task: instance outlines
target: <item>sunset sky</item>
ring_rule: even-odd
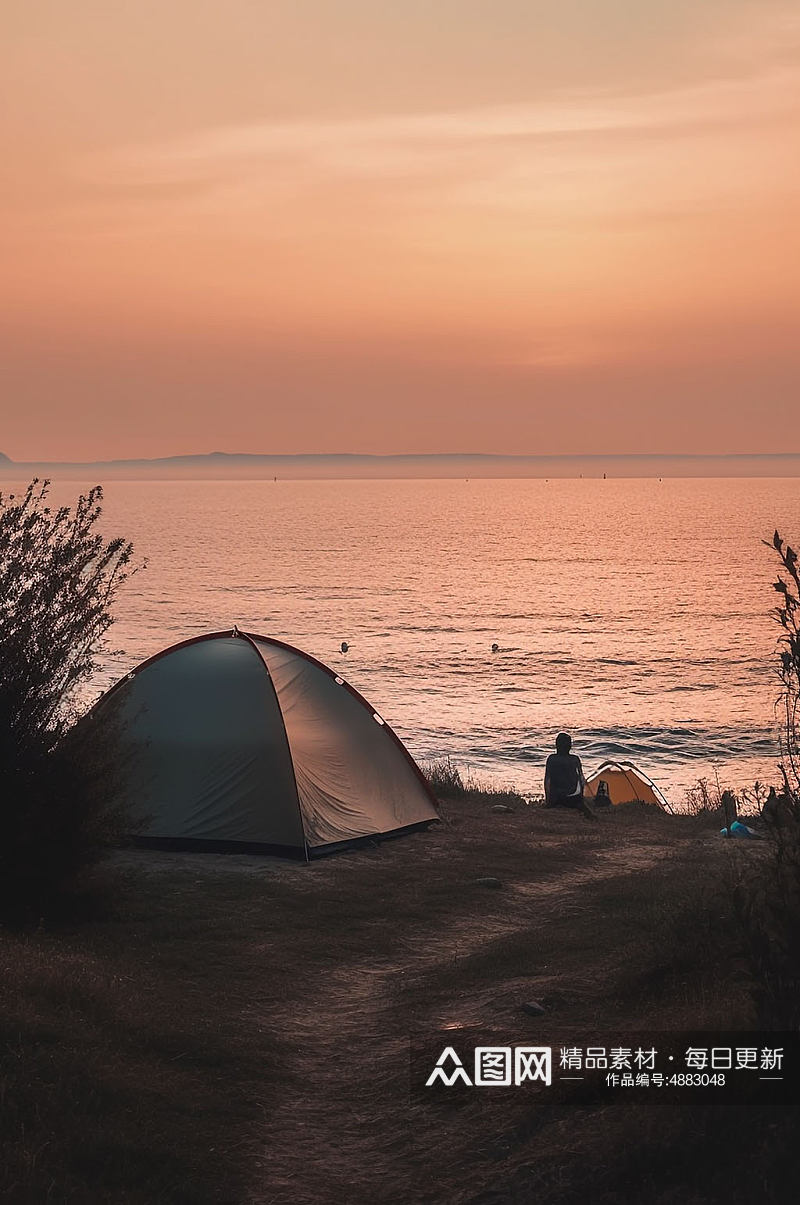
[[[185,452],[491,452],[507,453],[800,451],[800,152],[800,7],[792,0],[179,0],[2,0],[2,203],[2,451],[17,460],[159,456]]]

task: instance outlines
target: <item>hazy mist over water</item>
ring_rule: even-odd
[[[525,791],[539,791],[544,760],[559,729],[571,730],[587,771],[608,756],[629,756],[651,773],[674,803],[701,774],[738,786],[777,777],[775,640],[775,559],[761,543],[777,526],[792,542],[800,539],[800,479],[642,479],[626,480],[116,481],[106,487],[105,531],[130,537],[150,567],[128,583],[119,600],[112,644],[123,653],[105,656],[98,691],[166,645],[202,632],[238,626],[294,643],[332,666],[362,692],[395,728],[419,760],[446,755],[483,776]],[[55,501],[74,499],[77,483],[60,482],[52,488]]]

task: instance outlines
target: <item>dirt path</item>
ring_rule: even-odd
[[[114,906],[96,922],[73,929],[4,935],[4,996],[10,1042],[2,1087],[12,1125],[0,1179],[27,1192],[20,1200],[50,1200],[54,1183],[69,1186],[69,1200],[158,1205],[572,1205],[640,1200],[656,1205],[707,1205],[712,1199],[751,1205],[776,1155],[793,1159],[795,1136],[776,1129],[763,1153],[729,1166],[716,1153],[731,1146],[729,1118],[698,1124],[693,1111],[628,1109],[580,1095],[566,1110],[555,1095],[502,1092],[428,1093],[423,1084],[445,1045],[453,1045],[469,1063],[476,1045],[588,1043],[642,1030],[716,1029],[721,1016],[747,1030],[755,1017],[757,985],[741,942],[731,890],[766,852],[755,843],[722,843],[711,818],[694,820],[636,810],[603,815],[597,824],[529,807],[496,814],[484,799],[444,806],[442,826],[305,865],[272,859],[126,851],[108,868]],[[732,1147],[750,1150],[755,1135],[743,1120]],[[688,1155],[703,1168],[703,1186],[693,1194]],[[521,1008],[537,1000],[544,1013]]]
[[[518,858],[514,876],[504,877],[500,889],[480,888],[474,906],[442,923],[433,912],[428,923],[395,934],[370,956],[344,957],[312,986],[288,1002],[279,1024],[290,1051],[290,1083],[279,1115],[265,1118],[264,1148],[256,1157],[258,1173],[252,1187],[251,1205],[291,1201],[295,1205],[368,1200],[392,1203],[406,1200],[410,1159],[420,1159],[419,1201],[426,1200],[423,1167],[436,1164],[430,1150],[420,1152],[412,1130],[407,1091],[408,1037],[417,1030],[518,1023],[520,999],[542,999],[554,991],[575,998],[598,989],[598,970],[567,969],[557,956],[519,975],[505,968],[489,986],[464,988],[461,973],[473,960],[488,957],[535,924],[547,926],[549,917],[563,918],[586,912],[587,898],[600,883],[651,869],[673,852],[660,833],[637,836],[629,833],[623,845],[580,832],[580,840],[591,844],[587,860],[541,876],[520,874],[527,862]],[[553,849],[577,841],[573,827],[545,838]],[[308,1151],[299,1180],[297,1164],[284,1158],[283,1151]],[[380,1188],[371,1180],[369,1168],[382,1167]],[[481,862],[491,866],[490,856],[474,860],[472,874]],[[536,865],[536,848],[532,843],[529,864]]]

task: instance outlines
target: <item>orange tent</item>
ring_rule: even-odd
[[[606,783],[611,803],[615,805],[637,801],[653,804],[667,811],[672,810],[660,790],[647,775],[630,763],[606,761],[586,779],[585,796],[592,801],[596,796],[600,780]]]

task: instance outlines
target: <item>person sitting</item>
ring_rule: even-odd
[[[562,807],[579,809],[592,819],[596,819],[595,815],[584,799],[585,780],[580,759],[577,755],[571,753],[572,741],[568,734],[561,732],[556,737],[556,752],[547,757],[544,786],[546,807]]]
[[[792,797],[788,787],[779,796],[774,785],[770,787],[768,796],[762,808],[761,818],[766,824],[775,828],[785,827],[790,824],[797,805],[793,803]]]

